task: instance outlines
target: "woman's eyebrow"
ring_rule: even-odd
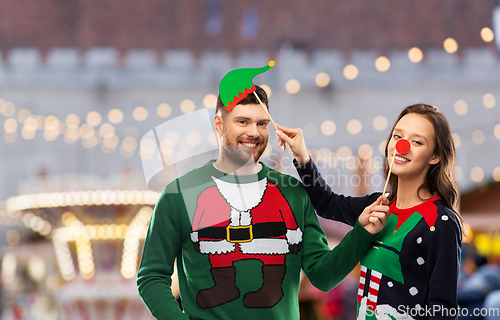
[[[414,135],[423,139],[427,141],[427,138],[425,136],[417,134],[418,133],[414,133]]]
[[[423,139],[426,141],[428,141],[426,137],[422,135],[415,133],[410,134],[413,135]],[[399,128],[395,128],[394,131],[394,132],[398,131],[396,132],[403,132],[405,131]]]

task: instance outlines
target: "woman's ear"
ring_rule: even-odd
[[[440,157],[437,155],[433,155],[433,156],[429,162],[429,164],[434,165],[440,162]]]
[[[220,137],[222,137],[223,129],[222,131],[223,124],[223,120],[221,115],[217,114],[216,114],[213,121],[214,123],[214,127]]]

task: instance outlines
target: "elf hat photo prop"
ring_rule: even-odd
[[[270,61],[268,65],[260,68],[242,68],[233,70],[227,73],[220,82],[219,91],[220,97],[226,110],[229,111],[249,94],[253,93],[256,89],[252,81],[254,77],[267,71],[274,66],[274,61]]]

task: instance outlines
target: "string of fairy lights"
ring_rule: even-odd
[[[123,138],[120,143],[115,127],[123,121],[125,116],[122,110],[116,108],[109,111],[107,115],[109,123],[103,121],[104,116],[96,111],[89,112],[85,118],[85,122],[77,115],[73,113],[68,114],[64,119],[59,119],[53,115],[46,116],[42,115],[34,115],[30,110],[17,107],[11,102],[0,99],[0,112],[7,118],[4,122],[4,137],[6,142],[13,143],[18,139],[18,129],[22,124],[21,135],[25,140],[31,140],[36,136],[37,130],[43,130],[43,136],[48,141],[53,141],[62,135],[65,142],[74,143],[80,140],[84,147],[90,149],[100,145],[102,151],[106,153],[113,153],[119,145],[120,154],[125,157],[131,157],[138,148],[138,130],[132,126],[125,129]],[[148,109],[142,106],[136,106],[132,112],[133,118],[140,123],[148,118]],[[384,56],[380,56],[375,61],[375,68],[380,72],[387,72],[391,66],[390,60]],[[343,74],[346,79],[353,80],[359,76],[359,70],[354,64],[348,64],[343,69]],[[298,79],[288,79],[285,84],[286,91],[290,94],[295,94],[300,91],[301,85]],[[408,57],[411,62],[418,63],[422,61],[424,56],[422,50],[417,47],[413,47],[408,52]],[[331,81],[330,76],[324,72],[320,72],[315,77],[314,81],[318,87],[327,87]],[[160,103],[155,110],[159,117],[166,118],[172,114],[172,107],[166,103]],[[452,38],[446,38],[443,43],[444,49],[449,53],[455,53],[458,49],[458,43]],[[192,100],[186,99],[180,103],[180,109],[182,113],[189,113],[195,110],[196,106]],[[484,42],[490,42],[494,40],[494,33],[490,28],[486,27],[479,32]],[[213,108],[216,103],[216,96],[212,94],[207,94],[202,101],[206,108]],[[331,121],[326,121],[321,125],[324,135],[331,135],[336,131]],[[486,107],[491,108],[495,103],[494,97],[490,94],[486,94],[483,100]],[[359,120],[353,120],[347,126],[350,133],[355,132],[360,125]],[[466,102],[456,103],[455,110],[460,114],[465,113],[463,105]],[[271,94],[270,86],[263,85],[267,92]]]
[[[121,272],[126,279],[135,276],[138,256],[139,240],[144,239],[152,208],[159,195],[151,191],[97,190],[19,196],[8,199],[4,204],[5,210],[0,209],[0,224],[8,226],[24,226],[52,240],[57,254],[57,262],[64,280],[71,280],[76,273],[68,243],[75,240],[79,272],[85,280],[92,278],[95,272],[92,250],[91,240],[102,239],[123,239],[124,243]],[[18,107],[12,102],[0,99],[0,113],[6,118],[3,124],[5,142],[12,143],[18,141],[19,135],[26,140],[32,140],[40,130],[46,141],[54,141],[61,137],[66,143],[71,144],[80,141],[84,148],[91,149],[99,146],[103,153],[111,154],[117,150],[124,157],[141,156],[139,145],[139,130],[134,126],[126,127],[121,140],[116,128],[129,116],[139,123],[149,119],[149,110],[143,106],[136,106],[128,116],[122,110],[115,108],[104,114],[91,110],[83,119],[75,113],[71,113],[60,119],[53,115],[36,115],[27,109]],[[122,205],[124,204],[139,204],[144,205],[130,224],[85,225],[71,212],[64,213],[62,217],[62,227],[56,228],[47,221],[33,214],[29,209],[56,207],[102,205]],[[334,167],[343,162],[358,159],[365,161],[364,170],[375,175],[382,165],[373,158],[375,151],[370,144],[362,144],[356,151],[344,145],[333,151],[327,148],[309,150],[314,161]],[[325,136],[333,136],[337,131],[337,124],[328,118],[318,127],[310,122],[303,127],[305,138],[313,138],[320,132]],[[350,119],[345,126],[349,134],[356,135],[362,132],[364,124],[358,119]],[[360,71],[356,65],[348,64],[341,70],[346,80],[355,80],[359,75]],[[296,79],[288,79],[285,84],[285,91],[291,95],[299,93],[301,89],[301,82]],[[380,72],[387,72],[391,67],[390,59],[381,55],[374,62],[375,68]],[[380,114],[374,118],[371,124],[376,131],[385,131],[388,126],[388,119]],[[327,87],[332,80],[327,72],[319,72],[314,79],[314,83],[321,88]],[[156,108],[156,114],[161,118],[168,118],[174,111],[169,103],[161,103]],[[408,51],[408,59],[415,64],[423,61],[424,55],[421,49],[414,47]],[[183,114],[187,114],[197,109],[194,100],[184,99],[178,107]],[[464,116],[468,111],[468,104],[463,100],[459,100],[454,103],[454,110],[457,115]],[[492,93],[484,93],[482,100],[483,106],[488,109],[495,108],[496,100]],[[443,43],[444,50],[451,54],[458,50],[458,43],[452,38],[447,38]],[[474,144],[481,145],[485,140],[485,133],[481,128],[473,131],[471,139]],[[469,174],[474,182],[481,182],[485,177],[482,167],[474,167]],[[19,232],[11,228],[7,233],[7,242],[13,246],[20,242]],[[211,109],[215,108],[217,97],[213,94],[207,94],[203,99],[203,106]],[[494,32],[486,27],[480,31],[481,38],[486,42],[494,41]],[[459,148],[463,137],[453,132],[455,146]],[[455,178],[459,181],[464,174],[460,167],[455,167]],[[493,170],[493,179],[500,182],[500,166]],[[496,124],[493,134],[496,139],[500,139],[500,124]],[[352,170],[358,170],[360,161],[354,161],[352,166],[345,166]],[[381,141],[377,150],[382,154],[386,141]],[[270,86],[262,85],[270,97],[272,93]],[[272,149],[270,145],[263,156],[268,156]],[[28,211],[22,217],[20,211]]]
[[[62,120],[53,115],[46,116],[32,114],[30,110],[17,107],[11,102],[0,99],[0,113],[7,117],[4,123],[4,137],[6,142],[13,143],[18,139],[18,129],[22,124],[21,135],[25,140],[32,140],[36,135],[37,131],[43,131],[43,137],[48,141],[54,141],[61,135],[66,143],[74,143],[80,140],[85,148],[91,149],[99,145],[102,151],[106,153],[112,153],[119,147],[120,154],[125,157],[132,157],[136,151],[139,155],[138,146],[139,131],[133,126],[127,127],[124,131],[124,136],[121,140],[121,145],[115,126],[121,123],[125,116],[122,110],[116,108],[109,111],[107,115],[108,122],[102,121],[105,116],[95,111],[88,112],[83,122],[77,114],[70,113]],[[133,109],[132,114],[133,119],[139,122],[145,121],[148,117],[148,109],[142,106],[138,106]],[[336,124],[330,120],[324,120],[320,127],[321,132],[326,136],[332,136],[337,130]],[[343,74],[346,79],[353,80],[359,76],[359,69],[354,64],[347,64],[343,70]],[[390,60],[384,56],[380,56],[375,61],[375,66],[378,71],[385,72],[391,68]],[[331,80],[329,74],[320,71],[315,77],[314,81],[318,87],[327,87]],[[351,119],[347,124],[347,131],[354,136],[362,131],[362,123],[357,119]],[[289,79],[284,86],[288,94],[295,94],[300,91],[301,85],[297,79]],[[160,103],[156,109],[157,115],[162,118],[168,118],[172,113],[172,107],[166,103]],[[408,57],[411,62],[418,63],[423,59],[423,51],[416,47],[412,47],[408,52]],[[387,128],[387,119],[383,116],[378,116],[373,119],[373,127],[380,132]],[[449,54],[458,51],[458,43],[452,38],[447,38],[443,43],[444,48]],[[192,100],[186,99],[180,103],[180,109],[182,113],[189,113],[195,110],[196,106]],[[368,145],[361,145],[358,150],[358,156],[362,159],[366,159],[373,155],[373,149]],[[455,113],[464,116],[467,112],[467,105],[465,101],[457,100],[454,106]],[[481,38],[486,42],[494,41],[494,33],[490,28],[486,27],[480,31]],[[353,152],[347,146],[342,146],[335,153],[341,160],[352,156]],[[493,108],[495,104],[495,97],[490,93],[486,93],[483,97],[483,105],[487,108]],[[216,103],[216,96],[208,93],[203,100],[204,107],[213,108]],[[314,124],[307,124],[304,128],[305,137],[314,137],[318,131]],[[484,143],[484,133],[479,129],[472,134],[472,141],[476,144]],[[480,182],[484,176],[479,168],[474,168],[471,174],[473,181]],[[319,153],[323,158],[331,158],[334,152],[321,149]],[[500,124],[494,128],[494,136],[500,140]],[[496,168],[493,175],[495,180],[500,180],[500,169]],[[460,146],[461,136],[454,134],[456,146]],[[269,86],[263,85],[264,89],[271,95],[271,90]],[[457,179],[461,177],[460,168],[457,168]],[[314,156],[316,150],[310,150]],[[380,147],[386,142],[382,141]]]
[[[55,116],[34,115],[30,110],[17,107],[11,102],[0,99],[0,113],[8,118],[4,122],[4,137],[6,142],[13,143],[18,139],[18,130],[22,124],[21,135],[26,141],[34,138],[38,131],[43,131],[43,137],[48,141],[53,141],[62,136],[64,141],[71,144],[80,141],[85,148],[91,149],[99,145],[102,151],[106,153],[112,153],[119,147],[120,154],[125,157],[131,157],[137,152],[140,157],[138,145],[139,131],[133,126],[126,127],[121,142],[115,127],[124,121],[125,116],[122,110],[115,108],[109,111],[107,115],[108,122],[103,121],[105,117],[96,111],[89,112],[83,120],[77,115],[73,113],[68,114],[64,119],[59,119]],[[148,109],[142,106],[136,106],[132,112],[132,118],[139,123],[148,119]],[[346,79],[353,80],[359,76],[359,69],[354,64],[347,64],[343,70],[343,74]],[[330,120],[324,120],[319,130],[326,136],[332,136],[336,131],[336,124]],[[375,61],[375,66],[378,71],[385,72],[391,68],[390,60],[384,56],[380,56]],[[295,94],[300,91],[301,85],[297,79],[289,79],[284,86],[288,94]],[[347,124],[347,131],[354,136],[362,131],[362,123],[357,119],[352,119]],[[167,103],[160,103],[156,109],[157,115],[162,118],[168,118],[172,113],[172,107]],[[318,87],[327,87],[331,81],[330,76],[324,72],[320,72],[315,77],[314,81]],[[408,52],[408,57],[411,62],[418,63],[423,59],[423,51],[416,47],[412,47]],[[185,114],[196,110],[196,104],[191,99],[185,99],[180,104],[180,111]],[[449,54],[458,51],[458,43],[452,38],[447,38],[443,43],[444,48]],[[382,116],[378,116],[373,119],[373,127],[379,131],[385,130],[387,126],[387,119]],[[465,101],[459,99],[454,106],[455,113],[464,116],[467,112],[467,105]],[[494,41],[494,33],[490,28],[486,27],[480,31],[481,38],[486,42]],[[369,154],[373,155],[373,151],[368,145],[362,145],[358,150],[358,156],[363,159],[369,158]],[[206,108],[214,108],[217,97],[213,94],[207,94],[202,101]],[[493,108],[495,104],[495,97],[490,93],[486,93],[483,97],[483,105],[487,108]],[[317,134],[317,129],[314,124],[307,124],[304,128],[305,136],[313,137]],[[480,129],[473,132],[472,141],[476,144],[481,144],[484,139],[484,133]],[[335,153],[342,159],[353,155],[348,147],[343,146]],[[500,140],[500,127],[498,124],[494,130],[494,136]],[[458,148],[461,138],[458,134],[453,134]],[[500,179],[500,168],[494,174],[494,180]],[[271,90],[269,86],[263,85],[264,89],[271,95]],[[473,181],[481,181],[478,175],[474,174]],[[481,171],[477,169],[473,172]]]
[[[37,130],[44,130],[44,138],[48,141],[52,141],[64,133],[64,140],[69,143],[73,143],[81,139],[84,146],[88,148],[93,148],[102,141],[103,151],[107,153],[113,152],[117,146],[119,141],[115,133],[114,125],[121,123],[125,117],[121,109],[112,109],[108,114],[109,123],[102,123],[102,115],[95,111],[91,111],[86,117],[86,122],[80,126],[81,119],[75,114],[67,115],[64,122],[53,116],[34,115],[27,109],[18,108],[11,102],[6,102],[0,99],[0,113],[9,118],[4,122],[5,140],[10,143],[17,140],[17,131],[19,124],[23,124],[21,134],[24,139],[29,140],[34,138]],[[127,139],[123,139],[121,148],[123,156],[131,156],[137,147],[133,126],[125,135]],[[387,72],[391,66],[390,60],[384,56],[380,56],[375,61],[375,68],[380,72]],[[354,64],[348,64],[343,69],[343,74],[346,79],[353,80],[359,76],[359,70]],[[422,61],[424,57],[422,50],[417,47],[413,47],[408,52],[408,57],[411,62],[418,63]],[[295,94],[299,92],[301,87],[300,82],[296,79],[290,79],[285,83],[285,88],[288,93]],[[138,121],[145,121],[148,116],[148,110],[142,106],[138,106],[132,112],[133,118]],[[314,79],[317,86],[326,87],[330,82],[330,76],[324,72],[319,72]],[[452,38],[446,38],[443,43],[444,50],[450,53],[455,53],[458,49],[458,43]],[[157,106],[157,114],[163,118],[167,118],[172,112],[171,106],[165,102]],[[183,113],[193,112],[196,107],[192,100],[186,99],[180,103],[180,108]],[[493,42],[494,34],[490,28],[484,27],[479,33],[484,42]],[[205,107],[214,107],[216,100],[215,95],[209,93],[203,100]],[[270,91],[269,86],[264,86]],[[100,125],[99,130],[95,128]]]

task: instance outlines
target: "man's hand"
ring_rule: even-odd
[[[285,150],[286,148],[286,142],[290,146],[290,150],[300,166],[302,166],[309,162],[310,159],[307,150],[304,139],[302,130],[300,128],[296,129],[288,128],[281,126],[277,124],[277,126],[280,131],[276,131],[278,138],[279,145]]]
[[[381,231],[386,224],[389,212],[389,201],[385,196],[381,195],[374,203],[364,209],[364,210],[359,217],[359,222],[369,233],[375,234]]]

